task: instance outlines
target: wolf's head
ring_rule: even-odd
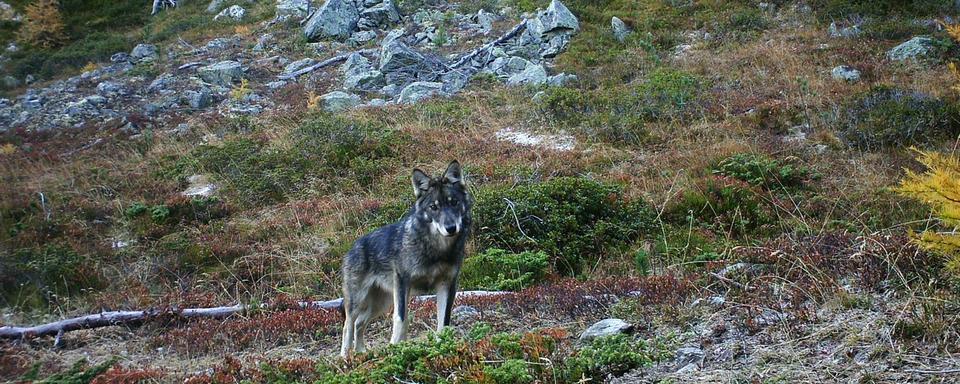
[[[448,166],[444,174],[438,177],[431,177],[418,169],[413,169],[412,180],[414,192],[417,198],[414,208],[414,214],[417,219],[429,223],[432,232],[447,237],[453,237],[464,231],[469,222],[469,210],[471,206],[471,201],[463,181],[460,164],[454,159]]]

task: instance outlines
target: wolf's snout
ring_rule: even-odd
[[[445,229],[445,234],[448,236],[453,236],[457,234],[459,230],[459,226],[455,225],[446,225],[444,229]]]

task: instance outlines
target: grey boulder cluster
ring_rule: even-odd
[[[548,61],[566,49],[573,35],[580,31],[578,20],[561,2],[553,0],[547,8],[535,16],[523,20],[507,33],[469,52],[442,57],[416,48],[422,45],[437,45],[429,31],[434,31],[436,16],[427,11],[418,12],[411,17],[420,33],[408,34],[404,27],[387,32],[377,48],[360,51],[349,55],[340,69],[344,77],[342,89],[322,96],[328,109],[340,109],[351,103],[361,104],[356,97],[345,98],[343,94],[373,96],[366,105],[376,106],[393,103],[407,104],[414,103],[436,96],[444,96],[459,92],[474,75],[487,74],[500,79],[510,85],[562,85],[576,79],[574,75],[563,74],[549,75],[546,65]],[[306,36],[344,37],[362,32],[350,32],[360,29],[394,24],[401,20],[391,1],[356,3],[339,0],[332,0],[310,17],[304,28]],[[469,26],[465,28],[478,35],[486,35],[491,31],[496,15],[482,11],[464,18]]]

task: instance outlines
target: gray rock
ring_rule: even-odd
[[[599,337],[632,332],[634,326],[620,319],[612,318],[608,318],[595,323],[586,329],[580,336],[579,340],[582,342],[587,342]]]
[[[361,30],[384,29],[400,22],[401,17],[398,9],[392,0],[384,0],[381,2],[371,7],[367,8],[360,12],[357,27]]]
[[[384,76],[379,70],[371,70],[369,71],[350,74],[345,76],[344,84],[344,88],[348,90],[367,91],[371,92],[380,89],[385,85]]]
[[[355,46],[361,46],[377,38],[377,33],[371,30],[362,30],[354,33],[346,42],[348,45]]]
[[[158,50],[156,46],[151,44],[139,44],[130,52],[130,61],[134,63],[148,62],[157,60],[159,57]]]
[[[206,12],[211,14],[215,14],[219,12],[223,7],[226,0],[212,0],[208,5],[207,9],[206,7]]]
[[[579,24],[577,18],[571,13],[567,7],[557,0],[552,0],[548,8],[537,17],[542,25],[542,29],[541,33],[545,35],[550,33],[565,32],[569,31],[574,33],[579,31]]]
[[[631,32],[625,23],[619,18],[614,16],[611,20],[611,25],[614,37],[620,42],[624,42]]]
[[[315,64],[316,60],[309,58],[305,58],[290,63],[285,66],[282,74],[287,75],[297,71],[308,66]]]
[[[216,38],[206,43],[205,48],[209,51],[221,51],[238,46],[240,42],[236,39],[232,38]]]
[[[381,88],[380,93],[391,98],[397,95],[401,89],[400,88],[397,84],[388,84]]]
[[[361,103],[361,98],[357,95],[339,91],[334,91],[320,96],[323,109],[329,112],[335,112],[355,107]]]
[[[184,93],[184,97],[188,105],[193,109],[199,110],[204,109],[210,106],[212,102],[212,96],[210,90],[204,87],[196,91],[189,90]]]
[[[275,90],[283,87],[287,85],[287,82],[282,80],[278,80],[280,81],[275,81],[267,83],[266,85],[268,89]]]
[[[702,366],[705,357],[705,353],[702,349],[693,347],[685,347],[677,350],[674,361],[675,372],[687,372],[699,370]]]
[[[313,41],[323,38],[330,37],[344,39],[350,36],[353,32],[357,30],[357,24],[359,19],[360,11],[356,4],[353,0],[328,0],[306,22],[304,28],[304,34],[308,40]]]
[[[257,42],[253,48],[253,51],[257,52],[261,52],[267,50],[271,46],[274,39],[274,35],[270,33],[267,33],[260,36],[257,40]]]
[[[365,104],[365,106],[370,107],[382,107],[386,105],[386,101],[383,99],[378,98],[374,98]]]
[[[886,55],[888,59],[895,61],[917,60],[928,55],[933,52],[934,41],[932,38],[924,36],[917,36],[899,45],[888,51]]]
[[[530,63],[522,72],[514,74],[507,79],[507,85],[513,86],[524,85],[538,85],[546,83],[548,81],[548,77],[546,71],[542,65]]]
[[[110,60],[113,63],[127,63],[131,61],[131,55],[125,52],[118,52],[111,55]]]
[[[552,86],[562,87],[576,81],[579,78],[575,75],[571,74],[562,73],[550,77],[547,81],[548,84]]]
[[[861,72],[853,67],[842,65],[836,67],[832,69],[831,74],[832,77],[837,80],[841,80],[849,82],[856,82],[860,80],[861,76]]]
[[[451,318],[453,322],[459,324],[466,323],[474,321],[480,317],[480,311],[475,308],[471,306],[461,305],[454,308],[451,313]]]
[[[466,86],[469,82],[471,76],[469,72],[458,70],[451,70],[451,71],[444,73],[441,77],[440,81],[444,84],[443,89],[444,93],[452,94],[457,92]]]
[[[854,38],[859,36],[862,32],[859,24],[854,24],[847,26],[843,26],[836,22],[832,22],[828,29],[828,33],[830,37],[837,38]]]
[[[174,75],[168,73],[164,73],[152,81],[149,85],[147,89],[148,92],[153,92],[155,93],[167,89],[172,86],[175,81]]]
[[[444,65],[434,58],[427,57],[420,53],[413,50],[398,40],[394,40],[384,47],[381,56],[379,70],[385,77],[387,83],[405,84],[410,82],[419,81],[436,81],[444,69]]]
[[[105,81],[98,84],[96,89],[98,95],[105,97],[114,97],[125,93],[122,85],[118,83],[110,81]]]
[[[224,20],[241,21],[245,15],[246,11],[244,8],[238,5],[233,5],[223,10],[214,17],[214,21]]]
[[[309,0],[277,0],[276,9],[276,15],[279,17],[289,17],[302,18],[306,17],[310,8],[310,4]]]
[[[344,73],[348,75],[361,73],[366,72],[372,69],[370,62],[367,58],[362,55],[358,53],[353,53],[345,60],[344,64],[341,65],[340,70]]]
[[[443,88],[444,84],[439,82],[432,82],[421,81],[417,82],[414,82],[403,88],[399,95],[398,102],[402,104],[413,104],[430,98],[439,95],[443,95]]]
[[[187,180],[189,184],[186,190],[182,191],[182,195],[187,196],[197,196],[208,197],[213,196],[218,188],[218,186],[210,181],[209,177],[205,175],[196,174],[189,177]]]
[[[222,86],[228,86],[241,78],[243,74],[243,70],[239,62],[229,60],[206,66],[198,69],[198,74],[200,78],[209,83],[210,83]]]
[[[748,276],[760,271],[761,267],[755,264],[748,263],[744,262],[740,262],[728,266],[723,268],[717,274],[722,277],[726,278],[735,279],[739,277],[739,276],[748,275]]]
[[[493,13],[487,12],[481,9],[471,19],[476,22],[479,27],[479,32],[485,35],[488,34],[492,31],[494,22],[497,16]]]

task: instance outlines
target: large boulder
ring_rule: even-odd
[[[577,18],[559,1],[553,0],[547,9],[539,13],[537,17],[525,20],[526,28],[516,39],[508,53],[525,57],[532,59],[551,58],[564,51],[573,35],[579,32],[579,24]]]
[[[129,60],[134,63],[154,61],[159,58],[158,50],[156,46],[151,44],[137,44],[131,52],[129,56]]]
[[[575,33],[579,31],[579,24],[577,18],[571,13],[567,7],[557,0],[552,0],[547,9],[538,15],[538,19],[542,25],[542,29],[541,33],[545,36],[552,34],[565,33]]]
[[[382,48],[379,68],[388,83],[403,84],[418,81],[436,81],[444,70],[444,66],[439,60],[424,55],[412,49],[395,38]]]
[[[599,337],[628,333],[633,330],[633,326],[623,320],[614,318],[608,318],[595,323],[586,329],[581,335],[579,339],[582,342],[588,342]]]
[[[214,21],[223,20],[227,20],[238,21],[242,20],[245,15],[246,11],[244,8],[238,5],[233,5],[225,9],[224,9],[214,17]]]
[[[546,83],[548,80],[548,76],[545,69],[542,65],[530,63],[530,64],[526,66],[524,70],[511,76],[507,80],[507,85],[513,86],[526,85],[538,85]]]
[[[349,56],[341,68],[345,75],[344,82],[344,88],[348,90],[371,91],[375,91],[381,89],[385,84],[384,77],[380,71],[373,69],[368,59],[357,53],[355,53]]]
[[[831,74],[833,78],[837,80],[841,80],[849,82],[856,82],[860,80],[861,76],[861,72],[853,67],[842,65],[836,67],[832,69]]]
[[[200,78],[209,83],[224,86],[229,86],[235,81],[239,80],[243,74],[243,70],[241,65],[239,62],[227,60],[210,65],[198,69],[198,74]]]
[[[354,107],[361,103],[361,98],[357,95],[347,93],[340,91],[334,91],[320,96],[321,100],[321,104],[324,110],[330,112],[335,112],[340,111]]]
[[[899,61],[916,60],[926,56],[933,52],[934,45],[934,41],[932,38],[924,36],[917,36],[895,47],[887,52],[887,58],[894,61]]]
[[[367,8],[360,12],[357,26],[361,30],[365,30],[382,29],[400,22],[401,17],[398,9],[392,0],[384,0],[376,4]]]
[[[414,82],[405,87],[400,93],[398,102],[402,104],[413,104],[432,97],[443,94],[443,88],[444,84],[440,82]]]
[[[357,5],[353,0],[327,0],[322,7],[309,18],[304,26],[304,33],[307,39],[311,41],[331,37],[341,39],[346,39],[356,30],[360,14],[360,10]]]
[[[614,37],[620,42],[624,42],[631,32],[628,26],[619,18],[614,16],[611,20],[611,26],[613,33]]]

